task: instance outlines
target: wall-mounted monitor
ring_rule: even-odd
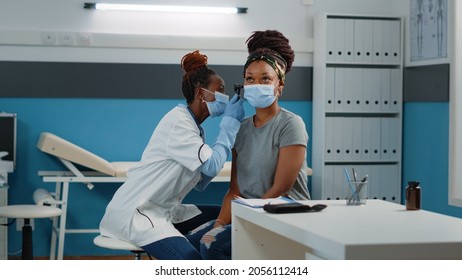
[[[1,158],[1,160],[12,161],[14,166],[16,161],[16,114],[0,112],[0,152],[6,151],[9,154]]]

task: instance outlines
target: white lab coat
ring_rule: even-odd
[[[192,218],[202,212],[194,205],[181,205],[183,199],[201,179],[201,173],[199,167],[212,155],[212,148],[206,145],[200,135],[200,131],[192,115],[184,105],[179,105],[165,115],[156,128],[143,154],[140,163],[129,171],[127,180],[117,191],[108,205],[100,226],[101,234],[133,242],[139,246],[143,246],[167,237],[182,236],[180,232],[174,228],[173,223],[178,223]]]

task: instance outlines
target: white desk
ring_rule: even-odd
[[[344,201],[309,201],[309,205],[321,203],[329,206],[320,212],[291,214],[269,214],[260,209],[247,207],[237,203],[232,203],[232,253],[233,259],[413,259],[462,259],[462,219],[452,217],[422,210],[414,211],[406,211],[405,206],[379,200],[368,200],[365,206],[347,206]]]

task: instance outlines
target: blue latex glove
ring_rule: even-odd
[[[240,123],[244,118],[244,110],[243,105],[244,99],[239,97],[236,93],[227,104],[224,112],[223,116],[228,116],[233,118],[239,121]]]

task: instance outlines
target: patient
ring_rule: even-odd
[[[241,124],[232,153],[233,154],[230,187],[223,200],[221,210],[217,219],[205,224],[191,232],[187,237],[193,245],[199,246],[203,259],[231,259],[231,201],[237,195],[247,198],[272,198],[280,196],[287,196],[294,199],[311,199],[307,189],[306,158],[306,150],[308,138],[304,122],[299,116],[279,106],[278,101],[284,88],[285,76],[291,69],[294,58],[294,53],[287,38],[279,32],[274,30],[254,32],[247,40],[249,55],[244,67],[244,97],[256,110],[256,114],[247,118]]]

